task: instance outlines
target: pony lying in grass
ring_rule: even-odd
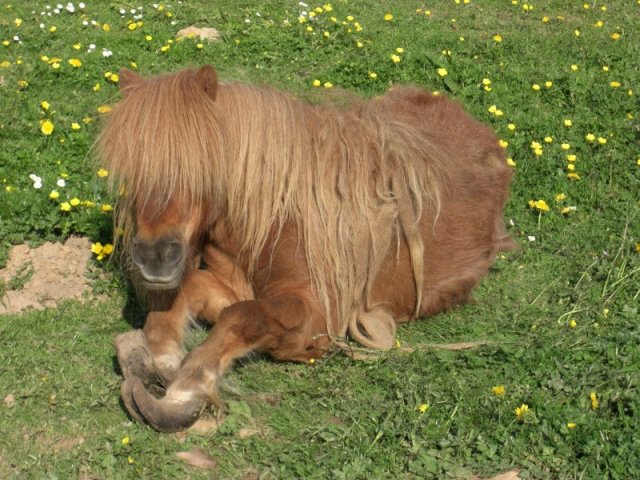
[[[112,188],[120,193],[115,226],[124,231],[121,243],[128,256],[132,281],[150,309],[136,348],[116,345],[125,380],[121,393],[130,414],[162,431],[182,430],[194,423],[209,404],[219,406],[217,384],[234,359],[261,350],[279,360],[311,361],[350,339],[368,348],[391,349],[397,324],[445,310],[466,300],[479,279],[487,272],[498,251],[513,246],[503,226],[503,210],[512,173],[495,135],[452,101],[415,87],[396,87],[376,100],[353,100],[346,106],[312,106],[277,90],[234,83],[220,83],[212,66],[144,79],[127,69],[119,73],[123,99],[111,111],[97,144],[104,165],[117,179]],[[185,331],[195,318],[214,326],[206,340],[185,356],[182,343]],[[148,392],[158,382],[167,388],[160,399]]]

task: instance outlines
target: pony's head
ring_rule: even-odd
[[[212,160],[220,157],[216,96],[218,88],[217,76],[212,67],[206,66],[196,70],[186,70],[173,74],[145,79],[126,68],[119,73],[122,99],[110,113],[98,142],[98,148],[104,165],[112,174],[112,189],[118,196],[116,211],[116,232],[122,235],[121,242],[132,266],[134,284],[148,290],[171,290],[179,286],[184,276],[193,266],[203,235],[215,220],[221,192],[220,176]]]

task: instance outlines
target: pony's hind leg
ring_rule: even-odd
[[[153,426],[160,431],[177,431],[187,428],[197,420],[206,406],[214,404],[220,414],[220,404],[217,394],[218,384],[223,374],[233,361],[253,350],[265,351],[277,359],[304,361],[322,356],[328,343],[327,337],[321,335],[326,328],[320,315],[310,308],[311,303],[298,296],[288,295],[274,298],[240,302],[225,309],[209,337],[185,358],[176,378],[169,387],[163,399],[158,399],[148,393],[140,381],[132,387],[132,400],[141,415]]]

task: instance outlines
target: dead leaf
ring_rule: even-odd
[[[13,394],[8,394],[4,399],[3,401],[6,407],[7,406],[9,408],[13,407],[15,404],[15,398]]]
[[[468,478],[467,480],[520,480],[519,474],[519,470],[515,469],[498,475],[490,478],[484,479],[478,476],[474,475]]]
[[[58,440],[54,443],[53,448],[54,453],[59,453],[66,452],[71,450],[77,446],[84,443],[84,437],[77,437],[75,438],[66,438]]]
[[[203,450],[198,448],[190,451],[185,451],[176,453],[176,456],[187,463],[195,467],[203,469],[214,469],[217,465],[217,461],[206,454]]]
[[[217,419],[205,419],[201,418],[194,423],[187,431],[192,432],[199,434],[207,434],[214,433],[218,430],[219,426]]]
[[[191,38],[198,37],[202,40],[215,41],[219,39],[219,32],[215,28],[205,27],[200,28],[193,26],[189,26],[179,31],[176,36],[178,38],[186,37]]]
[[[257,429],[248,427],[249,428],[242,428],[238,430],[237,435],[240,438],[247,438],[261,432]]]

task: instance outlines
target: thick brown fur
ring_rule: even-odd
[[[230,288],[226,300],[209,316],[212,323],[228,317],[255,317],[267,325],[274,316],[284,329],[270,343],[245,341],[232,358],[258,346],[278,358],[302,359],[300,342],[316,354],[308,342],[322,335],[338,344],[347,336],[369,348],[391,348],[397,323],[446,309],[464,301],[491,264],[497,252],[513,246],[503,227],[503,211],[512,172],[493,132],[470,117],[457,103],[415,87],[396,87],[377,100],[352,100],[348,106],[313,106],[273,89],[240,84],[219,84],[214,69],[205,67],[146,79],[126,70],[121,73],[123,100],[112,110],[97,144],[105,167],[113,173],[114,189],[121,193],[116,216],[117,227],[124,230],[124,249],[134,249],[134,264],[146,266],[166,260],[171,266],[146,276],[167,280],[179,299],[189,297],[189,286],[206,273]],[[199,296],[211,301],[220,291],[203,279]],[[201,310],[185,306],[179,315],[201,315]],[[209,255],[205,270],[196,270],[201,254]],[[297,329],[303,339],[285,333]],[[213,257],[224,259],[221,270]],[[298,328],[304,321],[310,328]]]

